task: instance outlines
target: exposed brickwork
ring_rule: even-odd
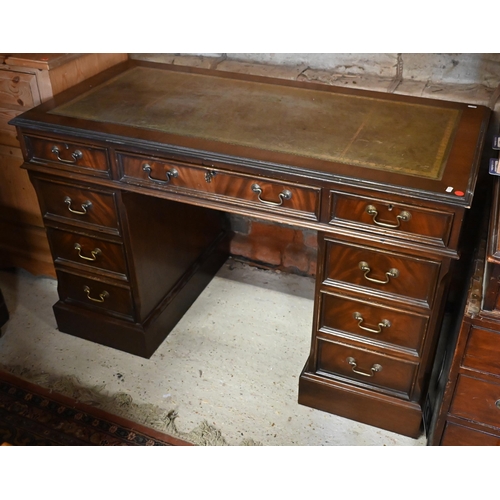
[[[235,235],[232,241],[230,250],[232,255],[239,257],[256,264],[274,268],[287,272],[298,274],[314,276],[316,272],[317,242],[316,233],[310,230],[304,230],[299,228],[281,224],[276,224],[233,215],[231,219],[231,225]]]

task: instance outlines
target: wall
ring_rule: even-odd
[[[388,54],[332,54],[224,53],[210,54],[198,53],[194,54],[129,54],[132,58],[227,71],[260,75],[302,81],[309,81],[332,85],[366,89],[484,105],[494,109],[493,122],[497,131],[500,114],[500,54]],[[233,255],[265,267],[274,268],[289,272],[310,275],[315,275],[317,246],[315,232],[283,225],[272,224],[238,216],[231,216],[232,227],[235,233],[231,249]]]
[[[218,54],[131,54],[131,57],[149,60],[211,68],[223,71],[232,71],[262,74],[291,79],[319,81],[328,84],[368,88],[385,91],[455,100],[474,101],[474,103],[489,103],[500,83],[500,54],[360,54],[296,54],[220,53]]]

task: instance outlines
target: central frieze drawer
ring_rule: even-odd
[[[323,280],[324,284],[351,288],[377,296],[392,298],[409,302],[416,302],[427,307],[432,305],[441,263],[434,261],[338,242],[331,240],[326,240],[326,253]]]
[[[453,220],[453,213],[428,209],[394,202],[387,200],[350,195],[331,191],[331,223],[337,223],[344,224],[348,222],[361,228],[367,228],[384,231],[388,231],[396,236],[404,235],[406,238],[419,237],[426,243],[442,246],[448,246]]]
[[[454,397],[450,410],[453,415],[500,428],[500,384],[490,382],[463,375],[459,375]]]
[[[109,232],[118,233],[119,227],[115,196],[114,192],[94,189],[82,186],[78,186],[55,182],[51,182],[35,178],[35,184],[38,192],[42,213],[45,219],[57,220],[68,223],[74,223],[94,229],[109,228]]]
[[[342,344],[318,338],[317,371],[339,376],[358,381],[371,387],[377,387],[397,392],[409,396],[418,364],[409,362]]]
[[[124,249],[122,243],[113,242],[72,232],[63,231],[48,227],[47,232],[53,253],[54,261],[57,263],[72,262],[92,269],[109,271],[126,278],[127,270]]]
[[[296,217],[312,220],[319,220],[320,200],[321,189],[315,187],[291,183],[280,182],[275,180],[232,173],[217,169],[203,168],[127,155],[118,154],[119,163],[122,173],[122,180],[128,181],[133,180],[149,186],[177,191],[202,192],[205,198],[219,200],[223,197],[224,202],[260,209],[277,211]]]
[[[84,145],[74,142],[68,142],[58,139],[31,137],[33,136],[24,136],[30,160],[46,162],[48,161],[57,166],[71,169],[83,173],[88,173],[92,175],[99,174],[109,177],[110,168],[107,151],[106,149]]]
[[[134,310],[131,291],[129,287],[125,286],[120,286],[106,282],[64,272],[57,271],[59,297],[61,301],[71,303],[76,303],[101,312],[122,316],[132,320],[134,314]]]
[[[340,332],[347,336],[363,337],[370,344],[389,345],[418,354],[420,353],[428,322],[428,316],[416,314],[401,310],[382,306],[359,300],[356,300],[325,292],[320,292],[320,319],[319,330],[325,333],[332,331],[335,333]]]

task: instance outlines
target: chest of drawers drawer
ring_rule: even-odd
[[[2,70],[0,73],[0,106],[6,106],[18,108],[24,108],[28,109],[40,103],[40,96],[37,85],[36,76],[31,73],[24,73],[17,71]]]
[[[122,180],[137,182],[148,186],[188,193],[195,196],[198,192],[205,198],[248,207],[259,210],[276,211],[281,214],[315,221],[319,220],[320,200],[321,189],[312,186],[285,183],[267,178],[248,176],[240,174],[235,174],[219,169],[202,168],[123,154],[118,154],[118,160],[122,174]]]
[[[453,415],[473,421],[496,427],[500,427],[500,383],[495,383],[463,375],[459,375],[452,404],[450,410]]]
[[[409,239],[420,239],[424,243],[443,247],[449,244],[454,214],[450,212],[427,209],[422,207],[417,207],[384,199],[356,196],[344,193],[332,191],[330,202],[330,223],[343,225],[350,224],[358,228],[379,231],[390,234],[395,237],[403,237]]]
[[[132,319],[134,316],[134,309],[131,291],[128,286],[94,279],[87,277],[61,271],[57,270],[58,284],[58,289],[60,300],[64,302],[86,307],[106,314],[115,315]]]
[[[5,145],[19,149],[19,143],[17,136],[16,129],[8,124],[9,121],[24,111],[40,103],[40,94],[37,85],[36,77],[34,74],[5,70],[0,70],[0,145]]]
[[[440,262],[354,245],[326,239],[326,253],[323,280],[323,284],[353,288],[359,291],[375,296],[416,303],[425,307],[431,307],[440,270]]]
[[[55,263],[72,263],[91,269],[102,271],[108,271],[121,277],[126,279],[127,273],[127,269],[123,244],[80,234],[76,232],[64,231],[48,227],[47,231]]]
[[[379,305],[326,292],[320,292],[320,317],[319,330],[326,333],[332,331],[337,334],[341,333],[347,337],[362,338],[370,345],[376,344],[394,348],[415,354],[420,354],[428,323],[429,317],[394,308]]]
[[[500,446],[500,437],[486,432],[476,430],[453,423],[448,422],[446,425],[441,443],[444,446]]]
[[[317,372],[340,376],[361,383],[370,387],[394,391],[402,397],[409,397],[413,384],[418,363],[413,363],[393,357],[320,338],[317,338],[318,345]]]
[[[500,376],[500,332],[481,329],[474,326],[470,331],[465,353],[462,364],[466,367]]]
[[[75,142],[67,142],[59,139],[43,138],[28,136],[24,136],[29,159],[33,161],[46,162],[50,162],[51,166],[60,167],[66,169],[70,169],[79,173],[88,173],[94,176],[99,176],[110,177],[110,164],[108,158],[108,154],[106,149],[87,145],[83,145]]]
[[[44,219],[68,223],[100,231],[116,234],[120,233],[115,195],[114,191],[67,184],[62,182],[49,181],[35,178],[34,181]]]

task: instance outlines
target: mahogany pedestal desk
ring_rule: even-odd
[[[130,61],[92,78],[13,120],[22,142],[26,168],[37,191],[57,274],[59,299],[53,308],[60,331],[149,358],[226,259],[230,234],[226,220],[227,212],[317,230],[319,248],[311,349],[299,383],[299,403],[413,437],[421,434],[422,414],[453,263],[459,259],[464,219],[472,202],[490,110],[478,106],[167,65]]]

